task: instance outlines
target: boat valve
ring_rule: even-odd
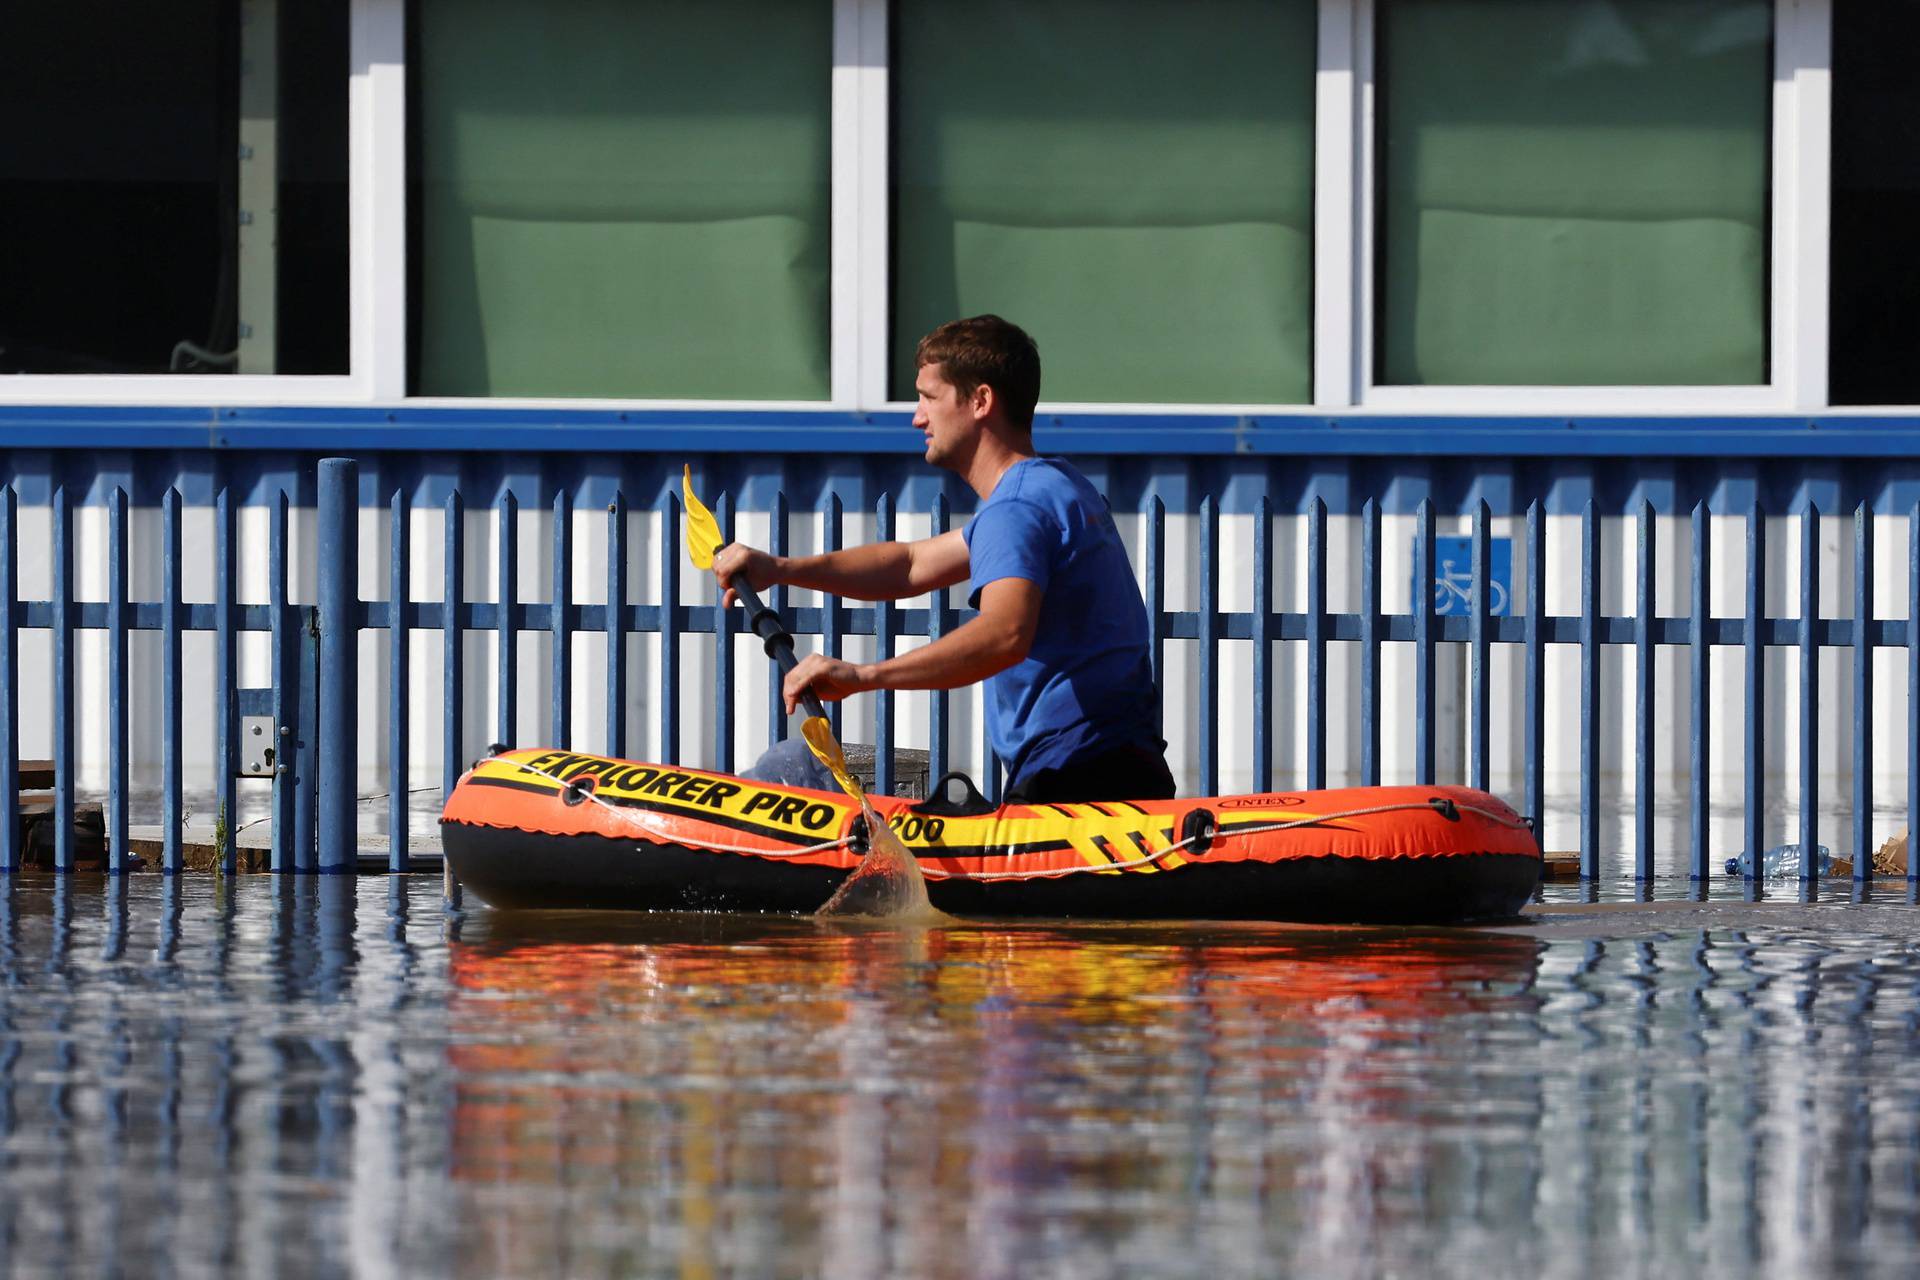
[[[1219,833],[1218,824],[1213,814],[1208,810],[1197,808],[1188,813],[1182,823],[1181,835],[1189,854],[1200,854],[1205,852]]]

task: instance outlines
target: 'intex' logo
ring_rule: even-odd
[[[1298,806],[1305,802],[1304,798],[1296,795],[1270,794],[1219,798],[1213,802],[1214,807],[1221,809],[1257,809]]]

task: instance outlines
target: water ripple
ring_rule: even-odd
[[[979,924],[907,932],[723,916],[445,915],[429,880],[168,880],[143,874],[114,885],[24,877],[0,903],[0,1253],[6,1274],[133,1271],[155,1275],[733,1274],[866,1276],[1715,1275],[1906,1272],[1920,1216],[1920,950],[1907,903],[1551,903],[1514,925],[1482,930],[1354,930],[1247,925]]]

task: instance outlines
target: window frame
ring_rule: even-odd
[[[1650,413],[1731,414],[1793,412],[1826,406],[1827,309],[1831,0],[1774,0],[1770,148],[1770,223],[1768,231],[1769,382],[1747,386],[1419,386],[1385,385],[1374,382],[1374,310],[1377,251],[1375,0],[1351,0],[1355,12],[1352,60],[1363,83],[1347,125],[1358,160],[1351,216],[1362,237],[1353,258],[1357,273],[1353,324],[1345,330],[1355,374],[1353,407],[1390,413]]]
[[[404,11],[398,0],[349,0],[348,143],[349,371],[345,374],[311,375],[283,374],[29,374],[0,379],[0,404],[56,404],[251,405],[280,403],[349,404],[402,398],[405,385],[405,110]]]

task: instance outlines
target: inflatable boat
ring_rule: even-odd
[[[949,773],[925,801],[874,795],[869,803],[919,862],[934,906],[957,915],[1406,923],[1442,923],[1513,916],[1541,878],[1542,854],[1529,824],[1499,799],[1464,787],[1377,787],[1158,801],[993,805],[961,774]],[[722,773],[550,750],[501,751],[479,762],[458,781],[441,818],[445,857],[466,889],[491,907],[812,912],[824,902],[865,853],[868,823],[845,794],[769,784]]]

